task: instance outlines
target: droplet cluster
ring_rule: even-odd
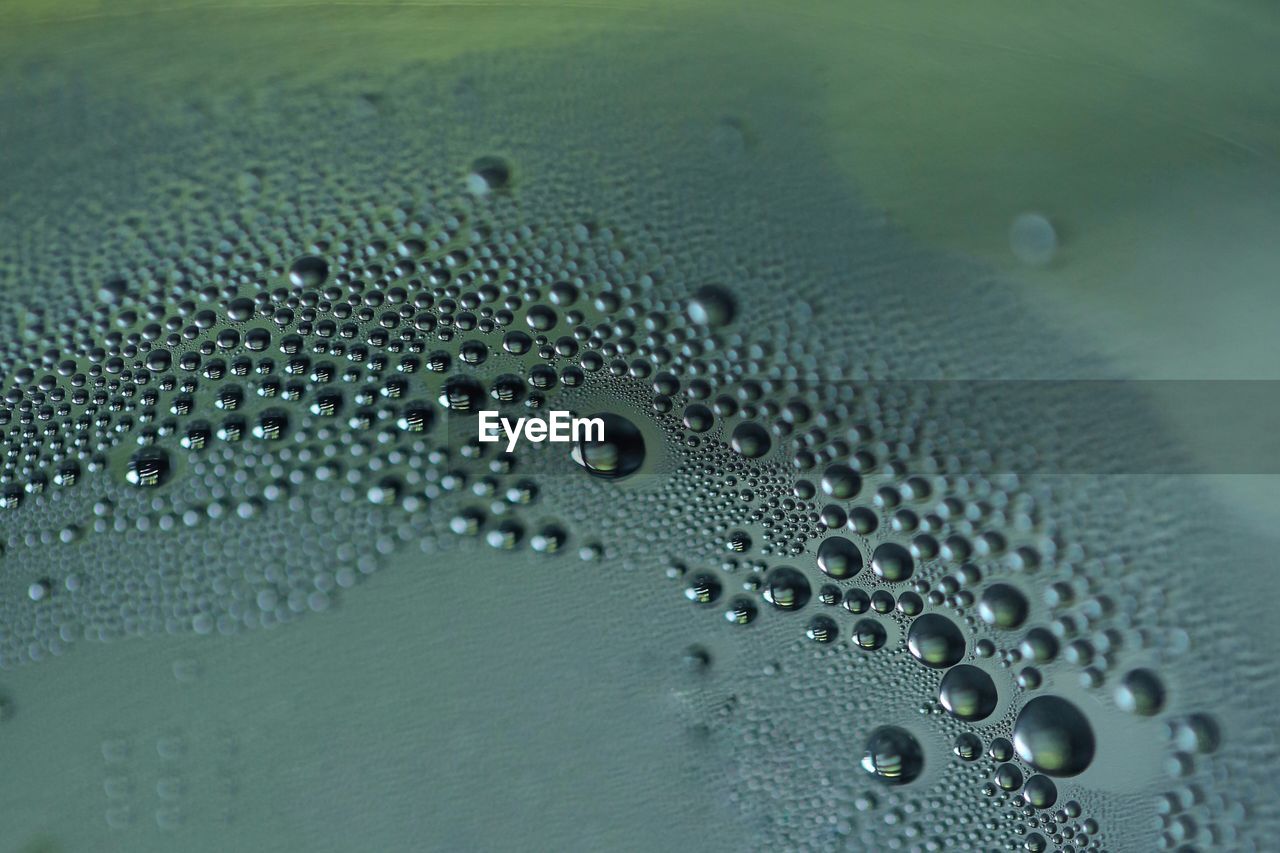
[[[747,119],[705,120],[681,167],[642,187],[652,158],[626,133],[634,121],[604,105],[615,136],[576,143],[558,136],[575,120],[525,92],[507,114],[547,116],[521,143],[497,144],[499,117],[472,116],[473,130],[431,134],[409,108],[428,96],[441,123],[461,96],[441,83],[415,77],[386,84],[375,99],[326,90],[272,93],[273,110],[245,110],[231,99],[156,117],[137,104],[106,104],[89,117],[128,116],[125,136],[178,140],[145,145],[150,178],[140,190],[109,174],[48,232],[1,212],[3,278],[15,295],[1,321],[0,668],[61,655],[77,642],[169,633],[230,634],[279,625],[335,606],[392,554],[418,549],[428,564],[474,547],[600,562],[602,571],[643,570],[675,607],[694,607],[762,664],[699,721],[734,743],[733,797],[760,838],[779,849],[1025,850],[1256,849],[1235,762],[1214,763],[1233,736],[1178,659],[1194,628],[1154,582],[1170,559],[1190,559],[1151,518],[1186,498],[1161,485],[1032,474],[1107,450],[1083,439],[1062,452],[987,443],[1023,413],[993,409],[917,376],[952,378],[951,363],[1008,364],[971,341],[1029,324],[980,273],[962,311],[970,338],[960,335],[936,263],[855,206],[804,183],[768,196],[791,220],[765,228],[753,182],[779,187],[765,152],[721,142]],[[556,408],[605,419],[605,440],[505,448],[477,441],[477,410],[520,416]],[[1150,732],[1160,779],[1112,777],[1130,749],[1114,733]],[[610,184],[564,152],[576,145],[617,152]],[[1107,794],[1119,784],[1143,799],[1156,823],[1133,824]],[[468,90],[501,100],[500,70],[469,69]],[[1045,236],[1019,219],[1012,239],[1042,262]],[[839,242],[817,221],[858,222],[855,238]],[[697,671],[714,673],[718,662],[703,648]],[[35,204],[37,174],[15,196]]]

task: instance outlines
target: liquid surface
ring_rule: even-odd
[[[1225,81],[1276,76],[1262,60],[1277,22],[1265,8],[1177,5],[1158,23],[1126,11],[1105,26],[1013,15],[992,4],[909,19],[882,11],[520,7],[10,8],[0,88],[0,137],[0,373],[3,377],[0,572],[0,850],[1269,850],[1276,841],[1276,740],[1265,710],[1280,697],[1272,618],[1276,454],[1269,421],[1278,300],[1261,286],[1278,266],[1261,235],[1276,223],[1276,88],[1249,82],[1229,100]],[[477,409],[518,417],[558,408],[606,420],[606,441],[503,447],[475,441]]]

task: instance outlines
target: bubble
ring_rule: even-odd
[[[1013,730],[1013,742],[1019,757],[1033,768],[1048,775],[1061,777],[1077,775],[1085,770],[1093,760],[1095,749],[1095,740],[1092,728],[1084,714],[1072,703],[1060,697],[1050,695],[1033,698],[1019,712]]]
[[[858,574],[863,566],[862,554],[854,543],[842,537],[832,536],[823,540],[817,551],[817,562],[819,569],[833,579],[844,580],[851,578]]]
[[[145,448],[134,453],[129,459],[125,476],[128,482],[139,487],[157,487],[166,484],[171,477],[172,469],[169,454],[161,448]]]
[[[998,700],[997,688],[993,679],[987,672],[979,667],[967,664],[960,664],[948,670],[944,676],[939,687],[939,702],[955,718],[969,722],[976,722],[987,718],[995,710]]]
[[[889,582],[900,582],[909,579],[914,572],[914,559],[906,548],[896,543],[886,542],[876,547],[872,555],[872,568],[875,574]]]
[[[599,413],[589,417],[604,420],[603,440],[581,438],[574,446],[570,453],[572,459],[593,475],[606,478],[620,478],[632,474],[642,466],[646,457],[645,441],[641,432],[628,418],[612,413]]]
[[[766,575],[763,591],[764,599],[778,609],[787,610],[796,610],[805,606],[809,601],[811,594],[810,584],[803,574],[794,568],[783,566],[774,569]]]
[[[895,726],[883,726],[874,730],[867,740],[861,765],[865,771],[881,782],[891,785],[908,784],[918,778],[924,767],[924,755],[919,743],[913,734],[902,728]]]
[[[730,444],[731,448],[740,455],[750,459],[760,458],[768,453],[771,447],[771,440],[767,431],[757,423],[745,420],[733,429]]]
[[[966,646],[963,633],[951,620],[939,614],[931,613],[916,618],[909,628],[907,638],[908,649],[917,660],[932,668],[946,668],[958,663],[964,656]]]
[[[1139,668],[1128,671],[1122,678],[1116,688],[1115,695],[1117,704],[1122,710],[1142,716],[1152,716],[1157,714],[1163,709],[1165,702],[1165,691],[1162,681],[1151,669]]]
[[[983,591],[978,604],[978,614],[985,622],[998,628],[1007,630],[1019,628],[1026,620],[1029,608],[1026,598],[1016,587],[1006,583],[993,583]]]
[[[692,323],[717,328],[729,324],[734,318],[736,311],[734,300],[727,290],[718,285],[707,285],[698,289],[687,305],[687,313]]]
[[[1053,224],[1042,213],[1026,212],[1015,217],[1010,227],[1009,240],[1011,250],[1017,259],[1028,266],[1043,267],[1051,263],[1056,255],[1058,247],[1058,236]]]

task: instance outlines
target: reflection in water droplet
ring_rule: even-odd
[[[602,413],[589,416],[604,420],[603,440],[583,439],[576,443],[570,453],[572,459],[593,475],[609,478],[624,477],[637,471],[645,461],[646,453],[644,439],[640,430],[627,418],[611,413]]]
[[[1028,603],[1025,596],[1015,587],[1006,583],[993,583],[983,592],[978,605],[978,614],[987,623],[1001,629],[1015,629],[1021,626],[1027,618],[1028,610]]]
[[[1036,774],[1027,779],[1022,792],[1022,797],[1027,804],[1037,809],[1044,809],[1052,807],[1055,803],[1057,798],[1057,789],[1055,783],[1045,775]]]
[[[128,482],[139,487],[156,487],[166,484],[171,474],[171,463],[168,453],[162,449],[153,447],[137,451],[130,457],[125,475]]]
[[[998,700],[997,688],[993,679],[986,671],[973,665],[961,664],[950,669],[943,678],[939,688],[939,701],[952,716],[965,721],[977,721],[985,719],[994,711]]]
[[[878,546],[872,554],[872,568],[876,575],[889,582],[900,582],[909,579],[914,571],[914,559],[906,548],[896,543],[886,542]]]
[[[783,566],[772,570],[766,578],[762,597],[776,608],[784,610],[795,610],[804,607],[810,599],[811,593],[810,584],[803,574],[793,568]]]
[[[844,580],[854,577],[863,567],[863,556],[854,543],[844,537],[834,536],[826,539],[820,544],[817,553],[817,565],[824,573],[837,580]]]
[[[872,651],[879,649],[884,645],[887,636],[885,628],[874,619],[865,618],[860,620],[854,625],[853,634],[853,640],[862,649]]]
[[[861,764],[864,770],[880,781],[892,785],[908,784],[918,778],[924,766],[924,755],[919,743],[911,732],[896,726],[884,726],[873,731],[867,742]]]
[[[909,650],[916,659],[932,668],[946,668],[959,662],[964,655],[966,646],[964,636],[958,627],[949,619],[939,614],[932,613],[921,616],[913,621],[908,631],[907,641]]]
[[[1084,715],[1073,703],[1056,696],[1040,696],[1029,701],[1018,714],[1013,731],[1013,741],[1019,757],[1035,769],[1052,776],[1074,776],[1084,771],[1092,761],[1095,751],[1095,740],[1092,728]]]
[[[730,442],[731,449],[745,457],[753,459],[761,457],[768,453],[771,447],[771,440],[766,430],[758,424],[750,421],[746,421],[739,424],[733,431]]]
[[[1127,672],[1117,686],[1115,694],[1117,705],[1123,710],[1142,716],[1152,716],[1160,712],[1165,704],[1165,689],[1159,677],[1151,669],[1139,668]]]
[[[716,285],[706,285],[698,290],[688,304],[687,314],[693,323],[714,328],[726,325],[732,321],[736,312],[735,303],[730,293],[723,287]]]

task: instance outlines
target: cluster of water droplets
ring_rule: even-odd
[[[521,185],[552,165],[476,151],[411,180],[335,175],[318,189],[286,162],[240,171],[227,190],[243,210],[223,216],[198,187],[166,185],[153,201],[181,195],[185,217],[124,217],[109,228],[110,256],[71,252],[59,273],[15,261],[5,275],[37,274],[50,291],[4,320],[0,547],[0,666],[8,668],[58,655],[77,642],[155,633],[231,633],[277,625],[327,608],[395,553],[481,547],[650,569],[676,606],[700,607],[767,662],[793,642],[808,645],[818,672],[740,718],[736,699],[705,709],[708,725],[732,726],[753,750],[742,791],[796,806],[760,820],[760,836],[794,848],[1104,850],[1135,836],[1103,795],[1083,783],[1108,747],[1101,733],[1134,722],[1167,729],[1159,828],[1138,835],[1168,850],[1235,842],[1244,816],[1226,795],[1206,790],[1196,765],[1212,759],[1223,737],[1211,710],[1181,703],[1133,616],[1147,594],[1116,581],[1125,558],[1092,550],[1078,510],[1008,473],[976,474],[973,460],[994,454],[923,385],[822,378],[858,353],[851,340],[804,338],[812,313],[803,303],[784,316],[767,288],[776,270],[744,283],[736,270],[702,270],[692,252],[666,242],[623,210],[555,217],[557,179],[526,203]],[[560,408],[605,419],[604,441],[504,447],[477,441],[476,411],[523,415]],[[821,733],[806,748],[840,755],[843,777],[812,784],[775,721],[816,714],[851,720]],[[354,202],[346,184],[381,187],[378,198]],[[765,665],[760,680],[792,677],[781,664]],[[715,670],[714,655],[697,650],[698,670]],[[848,374],[877,373],[879,355]],[[265,195],[264,180],[289,189]]]

